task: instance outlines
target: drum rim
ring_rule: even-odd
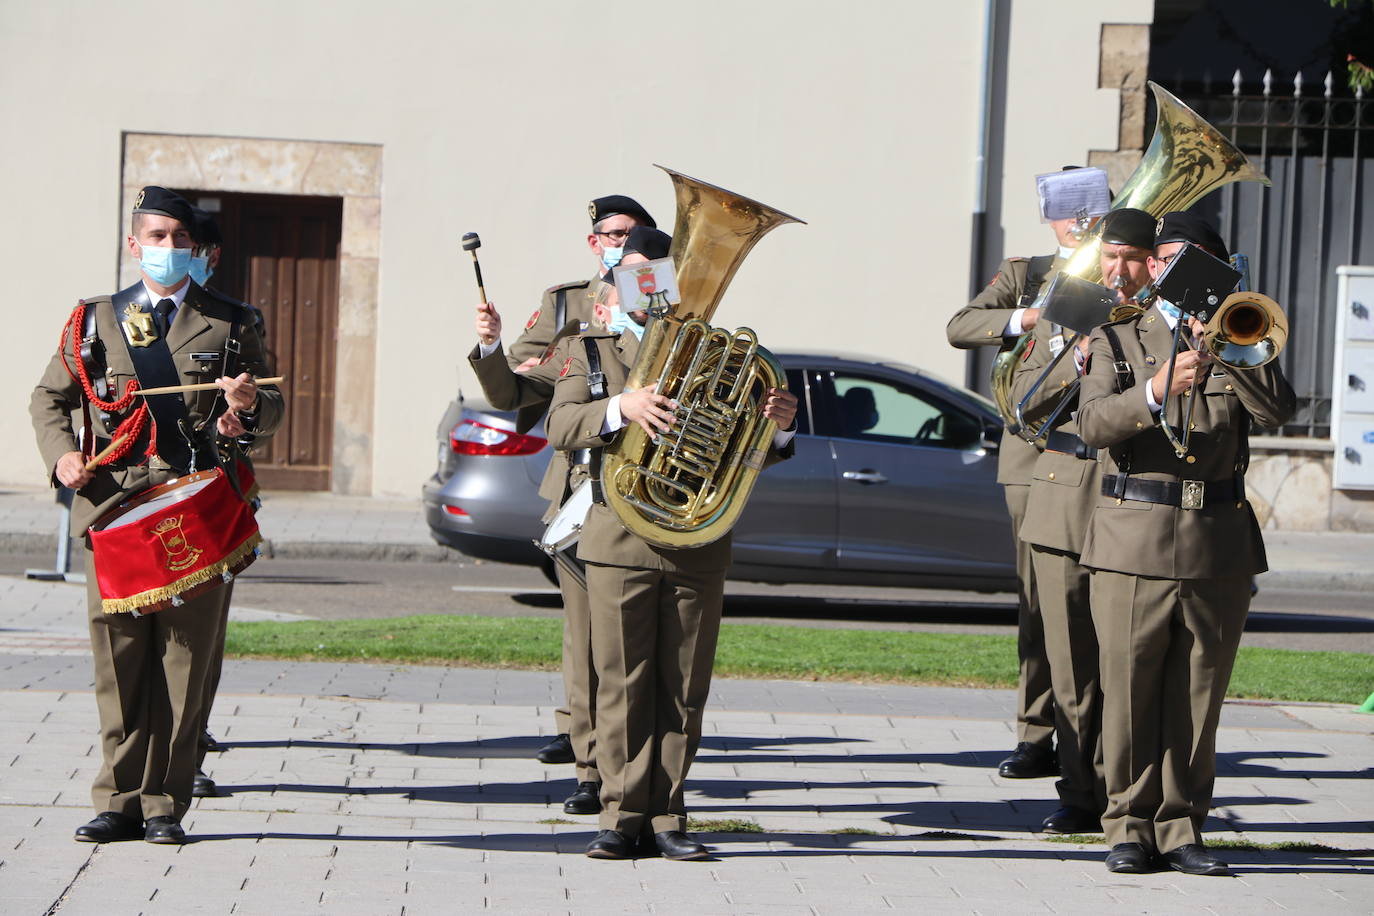
[[[177,477],[139,492],[129,499],[119,504],[104,514],[95,522],[90,525],[91,530],[102,530],[112,521],[122,514],[172,490],[202,480],[223,474],[223,468],[213,468]]]

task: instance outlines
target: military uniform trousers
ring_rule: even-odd
[[[574,577],[567,574],[559,566],[558,576],[564,609],[564,620],[561,667],[564,682],[566,707],[557,710],[556,717],[560,733],[569,734],[576,761],[576,777],[579,782],[600,782],[601,778],[596,765],[596,707],[597,675],[592,659],[592,636],[588,590]]]
[[[1250,602],[1250,576],[1230,576],[1205,579],[1160,579],[1095,569],[1091,573],[1092,612],[1100,646],[1099,662],[1103,689],[1103,753],[1108,803],[1102,822],[1108,844],[1136,842],[1164,853],[1186,844],[1201,843],[1201,830],[1210,806],[1215,777],[1215,733]]]
[[[1057,752],[1061,775],[1055,786],[1062,804],[1099,814],[1105,806],[1105,787],[1102,776],[1101,709],[1098,670],[1098,646],[1090,604],[1090,571],[1081,565],[1077,554],[1033,544],[1032,559],[1052,684],[1056,726]]]
[[[1005,497],[1011,519],[1016,552],[1016,566],[1019,589],[1018,596],[1018,653],[1017,740],[1049,748],[1052,744],[1055,727],[1054,697],[1049,661],[1046,654],[1044,627],[1030,545],[1020,539],[1019,534],[1026,512],[1030,488],[1028,480],[1026,484],[1004,484]]]
[[[179,820],[189,807],[194,774],[199,761],[199,738],[204,724],[203,707],[212,655],[228,595],[223,587],[214,588],[186,601],[182,606],[136,617],[129,613],[103,613],[91,551],[85,551],[89,623],[103,760],[91,790],[95,812],[113,811],[139,820],[168,815]]]
[[[699,745],[721,619],[725,570],[666,570],[587,564],[588,590],[592,600],[592,646],[600,679],[596,697],[597,723],[596,759],[602,780],[600,827],[635,835],[686,829],[684,782]]]

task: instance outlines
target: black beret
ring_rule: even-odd
[[[222,236],[216,220],[212,213],[197,207],[192,207],[194,221],[191,232],[193,238],[198,245],[205,245],[218,246],[222,245]]]
[[[635,200],[625,195],[611,195],[592,200],[588,206],[588,213],[593,224],[611,216],[620,215],[627,215],[636,219],[642,224],[652,228],[656,228],[656,223],[650,214]]]
[[[1109,212],[1103,217],[1101,239],[1103,243],[1128,245],[1149,250],[1154,249],[1156,221],[1154,217],[1145,211],[1133,208],[1119,208]]]
[[[623,246],[623,255],[638,253],[650,259],[656,259],[668,256],[672,240],[670,235],[660,230],[646,226],[638,226],[631,230]]]
[[[1191,243],[1197,245],[1216,257],[1224,260],[1229,258],[1229,250],[1217,230],[1203,217],[1195,213],[1182,211],[1173,211],[1163,215],[1157,223],[1155,245],[1178,242]]]
[[[181,196],[164,188],[156,186],[149,186],[142,189],[135,198],[132,214],[153,214],[167,216],[179,221],[189,230],[193,228],[195,220],[191,205]]]

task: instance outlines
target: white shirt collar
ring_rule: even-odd
[[[1062,259],[1067,260],[1075,253],[1077,249],[1060,245],[1058,249],[1058,256]]]
[[[1167,325],[1168,329],[1172,332],[1178,323],[1178,319],[1168,312],[1160,308],[1159,304],[1161,300],[1157,300],[1154,308]]]
[[[158,294],[150,288],[145,280],[142,281],[151,303],[155,306],[164,298],[172,300],[175,308],[180,308],[186,297],[191,285],[191,281],[188,275],[180,288],[165,296]]]

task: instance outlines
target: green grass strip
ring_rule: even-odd
[[[1013,687],[1017,678],[1016,636],[727,624],[723,625],[714,672],[729,677],[873,681],[921,685]],[[225,652],[231,656],[550,669],[559,667],[562,622],[555,618],[430,615],[399,618],[278,623],[230,621]],[[1359,704],[1369,693],[1374,664],[1368,654],[1242,648],[1228,692],[1232,697]]]

